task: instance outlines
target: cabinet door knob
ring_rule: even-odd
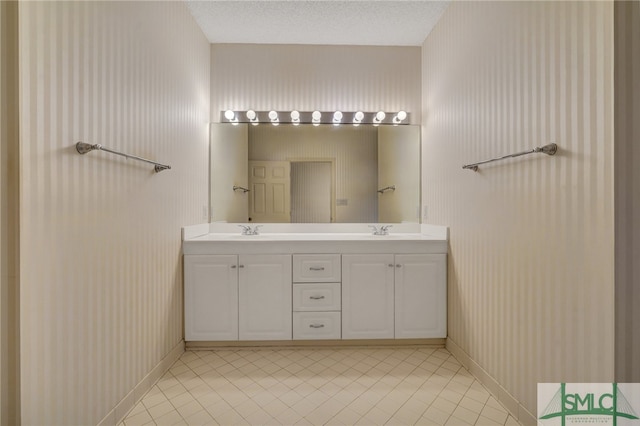
[[[396,264],[397,269],[398,268],[402,267],[402,265],[400,264]]]
[[[321,295],[319,296],[310,296],[309,298],[313,300],[320,300],[325,298],[325,296]]]
[[[312,271],[323,271],[326,269],[323,267],[310,267],[309,269]]]
[[[324,326],[324,324],[310,324],[309,327],[312,328],[318,329],[319,328],[323,328]]]
[[[388,264],[388,267],[394,267],[394,265],[392,264]]]
[[[231,265],[231,269],[236,269],[237,267],[237,265]]]
[[[238,265],[238,268],[244,268],[245,266],[241,264],[242,265]]]

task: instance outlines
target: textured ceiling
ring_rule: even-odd
[[[185,0],[192,14],[211,43],[303,44],[352,45],[420,46],[448,5],[449,1],[363,1],[359,0],[345,1],[335,1],[331,0],[317,1],[296,0],[282,1],[267,0],[259,1],[203,1]]]

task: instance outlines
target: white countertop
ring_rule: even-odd
[[[241,235],[240,224],[212,223],[183,228],[183,254],[224,254],[329,253],[447,253],[448,243],[448,228],[441,226],[414,224],[394,224],[387,235],[374,235],[367,224],[262,224],[258,235]]]

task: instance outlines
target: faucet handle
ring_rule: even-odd
[[[258,229],[264,225],[257,225],[255,226],[254,227],[252,231],[251,230],[252,235],[257,235],[259,234]]]
[[[251,227],[247,225],[244,225],[240,224],[236,226],[243,228],[242,229],[242,234],[245,235],[249,235],[249,234],[251,231]]]
[[[374,236],[375,235],[379,235],[379,231],[380,232],[377,226],[375,225],[368,225],[368,227],[372,228]]]

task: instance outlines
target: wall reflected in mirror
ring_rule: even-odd
[[[389,126],[278,125],[262,124],[256,126],[245,124],[234,125],[214,123],[211,127],[210,200],[211,221],[271,223],[275,222],[312,223],[334,222],[339,223],[382,223],[419,222],[420,202],[420,127],[411,125]],[[245,188],[250,191],[233,190],[233,186]],[[395,190],[378,191],[393,186]]]

